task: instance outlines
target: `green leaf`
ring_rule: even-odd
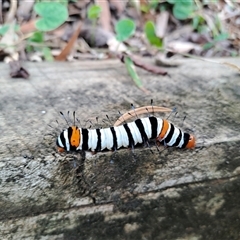
[[[176,1],[177,3],[177,0],[167,0],[167,2],[171,4],[175,4]]]
[[[37,43],[43,43],[44,41],[44,36],[43,32],[37,32],[39,31],[35,32],[34,32],[32,36],[29,38],[28,39],[29,41]]]
[[[229,35],[228,33],[222,33],[220,34],[215,37],[214,36],[214,41],[222,41],[228,39]]]
[[[158,38],[155,32],[155,26],[153,22],[152,21],[148,21],[145,25],[144,27],[144,31],[148,40],[150,43],[150,44],[159,48],[162,48],[163,46],[163,42],[161,38],[160,40],[159,36]]]
[[[159,0],[150,0],[149,5],[151,9],[156,9],[159,3]]]
[[[44,47],[43,50],[43,54],[46,61],[54,61],[54,59],[51,53],[51,52],[50,48],[46,47]]]
[[[26,48],[26,52],[29,53],[34,51],[34,49],[31,45],[27,44],[25,50]]]
[[[130,37],[130,36],[134,34],[136,26],[135,25],[134,21],[130,20],[132,19],[123,19],[117,22],[115,26],[115,30],[117,34],[116,38],[120,41],[124,41]]]
[[[197,28],[199,24],[200,20],[199,16],[195,16],[192,20],[192,25],[194,30],[197,29]]]
[[[97,5],[93,5],[89,8],[88,9],[87,14],[89,19],[94,20],[98,18],[99,18],[101,11],[101,7]]]
[[[150,9],[151,8],[147,5],[144,4],[140,5],[140,8],[141,12],[148,13]]]
[[[180,0],[175,2],[178,4],[180,4],[186,6],[193,6],[194,4],[194,0]]]
[[[134,65],[130,57],[126,56],[125,55],[124,61],[129,74],[134,81],[137,86],[137,87],[141,88],[143,85],[137,73],[136,72],[135,66]]]
[[[67,20],[68,16],[68,12],[67,7],[60,3],[56,2],[39,2],[34,5],[34,9],[37,14],[42,17],[42,18],[37,21],[35,25],[38,30],[43,31],[50,31],[55,29],[65,22]]]
[[[173,13],[174,17],[180,20],[183,20],[188,19],[193,12],[193,7],[192,3],[184,3],[179,2],[175,3],[175,4],[173,8]]]
[[[201,26],[205,25],[205,18],[204,20],[203,16],[199,15],[195,15],[192,20],[192,25],[194,30],[199,30],[197,31],[201,30]]]
[[[214,42],[207,42],[209,43],[205,43],[202,47],[203,47],[203,50],[207,50],[213,47],[214,46]]]
[[[6,24],[1,27],[0,28],[0,35],[4,35],[8,30],[10,25],[8,24]],[[19,25],[15,25],[14,30],[17,31],[20,29]]]

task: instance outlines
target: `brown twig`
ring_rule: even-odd
[[[69,41],[65,47],[58,56],[55,57],[55,60],[58,61],[65,61],[67,57],[70,53],[80,33],[82,24],[80,23],[79,23],[76,30],[75,31]]]
[[[130,57],[133,62],[135,66],[139,67],[147,71],[151,72],[155,74],[163,75],[164,76],[168,74],[167,71],[166,71],[159,67],[145,62],[140,58],[136,56],[132,55],[131,56],[127,55],[129,57]],[[122,62],[125,62],[125,58],[126,54],[124,55],[120,55],[119,57]]]
[[[163,107],[155,106],[143,106],[145,107],[136,108],[132,110],[131,110],[124,114],[120,116],[116,122],[115,121],[114,126],[118,126],[120,125],[127,120],[132,118],[136,116],[137,115],[149,113],[158,112],[171,112],[172,110],[173,109]]]
[[[6,21],[6,23],[11,23],[13,21],[16,14],[17,8],[17,1],[15,0],[11,0],[10,3],[10,9],[7,16]]]

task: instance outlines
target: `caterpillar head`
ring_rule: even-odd
[[[190,136],[187,144],[186,147],[187,148],[191,149],[196,147],[196,138],[192,135],[190,133]]]
[[[58,150],[59,152],[76,150],[80,143],[80,137],[81,137],[79,128],[76,126],[72,126],[67,129],[63,130],[57,138],[56,143],[58,147]]]

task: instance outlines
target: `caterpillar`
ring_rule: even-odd
[[[122,121],[117,121],[114,126],[106,128],[98,128],[94,129],[80,128],[76,125],[74,120],[74,124],[61,132],[56,141],[59,152],[68,151],[88,151],[97,152],[105,150],[116,150],[123,147],[127,147],[132,148],[138,144],[147,143],[149,139],[154,139],[158,142],[162,143],[166,146],[172,147],[173,146],[180,148],[194,148],[196,144],[196,140],[194,136],[181,130],[165,119],[158,118],[154,116],[148,116],[150,117],[139,118],[131,122],[122,124]],[[152,110],[158,111],[157,106],[151,106]],[[169,108],[165,111],[171,110]],[[75,111],[74,113],[74,117],[75,119]]]

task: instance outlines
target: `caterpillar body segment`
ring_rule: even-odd
[[[132,148],[138,144],[147,143],[149,139],[155,139],[160,142],[161,142],[166,146],[174,146],[180,148],[194,148],[196,142],[195,137],[189,134],[184,132],[175,126],[167,120],[150,116],[152,117],[140,118],[132,122],[117,126],[107,128],[99,129],[100,128],[94,129],[79,128],[76,126],[72,126],[67,129],[63,130],[58,137],[56,142],[60,152],[64,151],[71,151],[86,150],[94,152],[102,151],[106,149],[109,150],[116,150],[122,147],[128,147]]]

